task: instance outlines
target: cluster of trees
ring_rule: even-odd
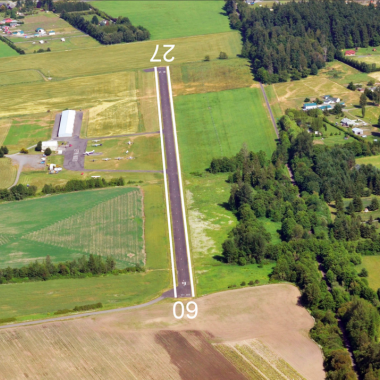
[[[0,158],[3,158],[7,153],[8,155],[9,151],[7,147],[5,146],[1,146],[0,149]]]
[[[37,191],[37,187],[35,186],[27,186],[22,184],[18,184],[10,189],[0,189],[0,200],[9,201],[16,201],[24,199],[28,197],[35,196],[35,195]]]
[[[344,54],[340,51],[336,51],[335,56],[336,59],[357,69],[363,72],[368,73],[376,71],[380,70],[377,68],[376,63],[367,63],[348,57],[344,56]]]
[[[244,41],[242,55],[251,60],[253,69],[258,79],[267,83],[286,81],[290,77],[294,80],[317,73],[320,68],[324,67],[326,61],[332,61],[335,57],[353,64],[366,71],[373,71],[372,65],[357,62],[341,55],[339,50],[346,48],[376,46],[380,44],[380,6],[371,4],[366,8],[354,2],[347,3],[343,0],[314,0],[306,2],[290,2],[282,5],[274,3],[271,9],[264,7],[251,8],[242,0],[227,0],[225,9],[229,16],[231,27],[241,30]]]
[[[61,262],[54,264],[49,255],[41,262],[35,261],[19,268],[14,268],[8,267],[4,269],[0,269],[0,284],[23,281],[42,281],[64,277],[69,277],[76,278],[85,277],[91,275],[98,275],[110,273],[115,274],[141,272],[146,270],[143,267],[139,266],[128,267],[124,269],[116,269],[116,262],[111,256],[107,256],[104,260],[102,256],[90,254],[88,257],[84,256],[78,259],[75,259],[71,261]]]
[[[63,11],[61,14],[61,18],[68,22],[76,28],[89,35],[103,44],[114,44],[124,42],[144,41],[150,38],[150,34],[148,30],[141,26],[136,27],[132,25],[129,19],[125,17],[119,17],[116,22],[112,27],[104,27],[93,24],[80,15]]]
[[[22,49],[18,47],[11,41],[5,37],[1,36],[0,37],[0,41],[1,41],[5,43],[10,47],[16,51],[18,53],[22,55],[23,54],[25,54],[25,51]]]
[[[122,176],[118,178],[113,178],[108,181],[103,178],[93,178],[81,180],[69,180],[66,184],[61,186],[59,185],[45,184],[42,189],[42,193],[47,194],[59,193],[77,191],[85,190],[89,189],[116,186],[124,186],[125,182]]]
[[[82,2],[72,2],[62,1],[54,2],[54,4],[52,0],[41,0],[47,2],[49,5],[49,10],[52,10],[56,13],[62,13],[63,11],[70,12],[75,12],[86,11],[91,9],[90,4],[80,1]]]

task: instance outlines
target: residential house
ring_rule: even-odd
[[[306,111],[312,109],[318,108],[318,107],[317,103],[313,102],[314,103],[304,103],[303,107],[302,107],[304,111]]]
[[[338,103],[340,102],[340,98],[335,98],[329,95],[325,95],[324,97],[323,95],[324,104],[333,104]]]
[[[55,31],[49,31],[48,33],[49,37],[51,35],[55,35],[56,34]]]
[[[361,124],[357,122],[357,121],[349,119],[345,117],[341,120],[341,124],[344,126],[350,127],[355,126]]]
[[[355,51],[353,50],[348,50],[345,52],[345,56],[355,56]]]
[[[24,35],[24,33],[21,29],[20,31],[16,31],[11,34],[15,36],[20,36]]]

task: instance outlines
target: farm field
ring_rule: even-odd
[[[14,153],[19,152],[21,148],[27,148],[35,144],[39,141],[49,140],[51,137],[52,130],[54,123],[54,115],[50,113],[48,114],[44,114],[34,115],[34,117],[20,117],[11,119],[11,126],[5,139],[4,143],[8,148],[11,154]]]
[[[20,320],[38,319],[52,317],[56,310],[71,309],[77,306],[102,302],[104,309],[123,307],[146,302],[159,296],[170,285],[170,276],[169,271],[160,270],[140,273],[117,275],[97,276],[80,279],[61,279],[46,281],[26,283],[11,284],[0,287],[0,296],[2,300],[0,308],[0,318],[16,317]]]
[[[23,56],[10,57],[1,61],[0,73],[30,69],[38,69],[46,76],[51,76],[53,82],[60,79],[69,79],[75,77],[103,74],[113,72],[119,72],[134,69],[144,69],[152,67],[151,59],[156,47],[156,41],[145,41],[135,43],[101,46],[95,49],[87,49],[85,54],[79,49],[62,52],[51,52],[47,54],[34,54]],[[221,51],[226,52],[230,58],[236,57],[241,51],[241,39],[239,32],[227,32],[222,33],[182,38],[164,39],[159,45],[176,44],[174,65],[187,62],[202,61],[207,54],[215,61]],[[162,55],[165,50],[161,49],[158,54]],[[67,88],[73,89],[67,83]]]
[[[0,86],[5,86],[13,84],[27,83],[36,82],[42,82],[44,79],[41,73],[37,70],[23,70],[23,71],[0,73]]]
[[[13,165],[11,159],[4,157],[0,159],[0,189],[2,189],[7,188],[11,186],[15,180],[17,171],[17,166]]]
[[[377,168],[380,169],[380,157],[379,155],[377,156],[372,156],[356,158],[355,160],[357,164],[362,165],[360,164],[366,165],[371,164]]]
[[[247,143],[248,150],[264,150],[269,158],[275,148],[276,136],[267,111],[264,105],[264,99],[259,88],[243,88],[239,89],[201,94],[178,96],[174,100],[182,165],[182,169],[186,174],[195,171],[203,171],[208,168],[212,158],[235,155],[242,147],[243,142]]]
[[[11,57],[11,56],[15,56],[19,55],[19,54],[5,43],[2,41],[0,41],[0,58]]]
[[[369,286],[374,290],[377,291],[380,287],[380,256],[362,256],[362,264],[357,266],[356,268],[358,272],[360,272],[362,268],[366,268],[368,271],[369,276],[368,277]]]
[[[104,256],[112,255],[120,267],[137,264],[144,265],[145,261],[145,254],[143,236],[143,202],[139,188],[121,188],[95,190],[49,196],[37,199],[1,204],[0,209],[5,221],[0,224],[1,234],[1,248],[0,263],[1,267],[12,266],[21,266],[37,259],[41,260],[49,254],[54,262],[69,260],[91,253]]]
[[[222,245],[228,234],[237,223],[235,215],[224,206],[229,197],[230,185],[226,181],[227,175],[223,173],[218,175],[206,174],[202,177],[187,175],[185,177],[189,227],[191,242],[191,251],[198,296],[225,290],[232,285],[239,287],[241,283],[258,280],[260,284],[267,284],[274,264],[265,265],[261,268],[256,264],[247,265],[243,267],[225,264],[220,261],[222,250]],[[265,226],[272,235],[272,243],[279,243],[279,237],[276,231],[280,228],[280,224],[263,219]]]
[[[224,292],[203,297],[197,300],[199,311],[196,320],[184,319],[179,321],[174,318],[172,312],[173,302],[167,301],[141,309],[126,311],[87,318],[0,331],[0,346],[2,358],[0,369],[4,376],[17,378],[26,372],[30,378],[35,378],[42,367],[46,376],[54,378],[58,374],[66,379],[90,379],[100,372],[105,378],[122,379],[144,379],[156,377],[157,373],[162,374],[162,378],[186,378],[203,379],[212,378],[224,380],[237,379],[247,379],[236,361],[232,363],[217,350],[216,344],[249,346],[272,370],[276,368],[287,375],[286,379],[297,379],[320,380],[324,379],[322,352],[306,333],[313,325],[313,319],[304,308],[297,307],[297,301],[300,294],[297,288],[288,284],[281,284]]]
[[[172,88],[174,96],[200,93],[213,92],[240,88],[244,87],[259,86],[258,83],[253,81],[253,78],[248,60],[241,58],[233,58],[235,59],[206,61],[176,65],[171,67]]]
[[[96,155],[86,156],[85,161],[85,168],[94,170],[101,169],[134,170],[162,170],[162,162],[160,142],[160,138],[159,134],[154,134],[138,137],[130,137],[100,140],[103,146],[96,147],[92,147],[90,141],[86,150],[95,150],[95,154],[99,152],[102,155]],[[103,161],[104,158],[112,158],[108,161]],[[128,142],[132,142],[132,145],[128,145]],[[122,158],[117,161],[116,158]]]
[[[157,40],[169,38],[173,38],[226,32],[230,31],[228,18],[223,10],[224,1],[191,1],[177,2],[174,7],[172,1],[155,1],[152,3],[137,1],[130,1],[126,2],[118,1],[95,1],[91,3],[99,9],[116,18],[120,16],[128,17],[131,21],[133,25],[142,25],[150,31],[151,35],[151,40]]]

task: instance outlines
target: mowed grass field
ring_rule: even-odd
[[[12,266],[21,266],[37,259],[42,259],[49,254],[54,262],[69,260],[91,253],[104,256],[112,255],[120,267],[138,264],[145,265],[145,254],[143,236],[143,203],[141,191],[137,188],[120,187],[110,189],[87,191],[49,196],[44,198],[7,203],[0,205],[0,211],[4,217],[3,221],[0,225],[1,235],[1,246],[0,263],[1,267]]]
[[[154,134],[145,136],[108,139],[101,140],[97,144],[102,143],[102,146],[97,147],[93,147],[91,142],[88,143],[87,150],[95,150],[95,153],[103,153],[99,155],[86,156],[85,161],[85,168],[94,170],[101,169],[134,170],[162,170],[162,162],[160,140],[159,134]],[[104,161],[103,158],[110,158],[110,161]],[[129,141],[133,144],[128,145]]]
[[[51,77],[53,82],[58,79],[62,79],[124,71],[134,69],[143,69],[150,68],[154,65],[150,61],[156,48],[156,41],[146,41],[133,43],[102,46],[85,50],[79,49],[61,52],[51,52],[47,54],[33,54],[25,56],[10,57],[2,61],[0,67],[0,73],[30,69],[40,70],[47,77]],[[189,62],[202,61],[206,54],[216,60],[221,51],[226,52],[230,58],[236,57],[241,51],[241,36],[237,31],[181,38],[176,38],[161,40],[158,56],[162,56],[166,51],[162,46],[169,44],[176,46],[172,53],[175,58],[171,65]],[[66,91],[72,93],[73,87],[66,85]]]
[[[226,32],[230,31],[228,18],[223,9],[224,1],[182,1],[174,3],[171,1],[155,1],[151,2],[137,1],[95,1],[91,3],[99,9],[116,18],[120,16],[128,17],[134,25],[142,25],[150,31],[152,40],[156,40],[207,34]]]
[[[4,189],[10,187],[14,182],[16,177],[17,171],[17,166],[12,164],[12,163],[11,159],[4,157],[0,159],[0,189]]]
[[[11,57],[11,56],[15,56],[19,55],[15,50],[10,47],[5,43],[2,41],[0,41],[0,58]]]
[[[4,86],[12,84],[28,83],[35,82],[40,82],[44,81],[42,74],[37,70],[24,70],[20,71],[3,73],[0,73],[0,86]]]
[[[369,157],[364,157],[356,158],[355,160],[357,164],[361,164],[366,165],[371,164],[377,168],[380,169],[380,156],[367,156]]]
[[[356,267],[358,272],[360,272],[362,268],[366,268],[368,271],[369,276],[368,277],[369,286],[374,290],[377,291],[380,287],[380,256],[362,256],[362,264]]]
[[[176,97],[174,101],[182,166],[182,170],[187,173],[194,171],[203,171],[209,167],[212,158],[235,155],[240,149],[243,143],[247,144],[248,149],[256,151],[263,150],[269,157],[275,148],[276,134],[270,121],[268,111],[264,105],[264,99],[260,89],[256,88],[242,88],[233,90],[181,96]]]

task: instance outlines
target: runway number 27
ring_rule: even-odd
[[[168,48],[169,48],[163,56],[164,61],[168,62],[172,62],[174,59],[174,55],[172,58],[168,59],[167,58],[168,53],[170,53],[175,47],[175,45],[163,45],[163,47]],[[161,62],[161,59],[157,59],[155,58],[159,49],[159,45],[156,45],[156,49],[154,53],[152,59],[151,57],[150,62]]]
[[[185,311],[185,309],[184,304],[180,301],[178,301],[174,303],[173,308],[173,314],[176,319],[182,319],[184,315]],[[191,314],[186,314],[187,318],[191,319],[195,319],[198,313],[198,308],[197,304],[193,301],[190,301],[186,306],[186,311]],[[180,315],[177,315],[177,305],[180,305]],[[190,306],[194,305],[193,306],[193,307]]]

